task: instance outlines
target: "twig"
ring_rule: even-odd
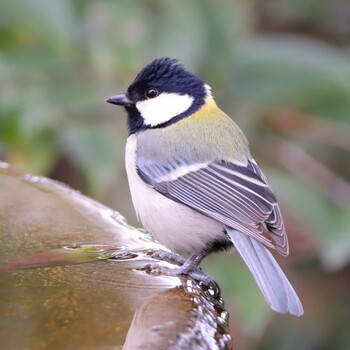
[[[295,176],[316,186],[327,195],[327,197],[337,205],[341,206],[350,201],[350,185],[343,179],[324,165],[319,162],[304,150],[300,147],[280,137],[270,134],[268,138],[261,139],[258,142],[262,144],[259,150],[261,152],[266,156],[277,162],[283,167],[289,171]]]

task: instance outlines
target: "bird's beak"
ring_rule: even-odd
[[[106,99],[105,98],[105,102],[109,102],[108,103],[117,105],[122,106],[131,106],[133,103],[127,96],[126,94],[122,94],[118,95],[112,96]]]

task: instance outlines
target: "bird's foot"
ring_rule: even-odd
[[[183,273],[181,268],[171,268],[163,266],[159,264],[147,264],[145,267],[145,268],[150,274],[158,276],[162,275],[173,276],[178,276],[182,274]]]
[[[198,267],[191,271],[187,271],[187,266],[178,268],[171,268],[167,267],[157,264],[149,264],[144,267],[150,274],[158,276],[163,275],[179,277],[179,276],[184,275],[189,277],[200,285],[212,290],[214,294],[214,297],[219,297],[221,293],[221,289],[215,280],[205,273]]]
[[[163,251],[158,251],[152,254],[152,258],[159,260],[177,264],[177,265],[182,266],[187,260],[178,254],[173,252]]]

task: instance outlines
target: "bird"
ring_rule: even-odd
[[[210,277],[205,274],[199,266],[203,259],[209,254],[234,248],[244,260],[267,302],[273,310],[298,316],[303,315],[303,306],[298,296],[272,254],[271,248],[286,257],[289,253],[288,240],[280,209],[275,196],[262,171],[252,156],[247,139],[235,122],[219,108],[214,99],[210,86],[188,70],[175,58],[163,57],[152,61],[140,71],[125,93],[114,95],[106,99],[108,103],[124,107],[126,112],[129,135],[127,139],[125,153],[125,165],[133,204],[138,217],[149,234],[171,251],[158,254],[163,260],[176,262],[181,266],[173,269],[157,264],[150,266],[151,272],[175,276],[188,275],[203,281],[210,282]],[[186,253],[190,257],[186,259],[177,253]]]

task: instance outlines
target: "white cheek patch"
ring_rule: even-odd
[[[151,126],[155,126],[159,125],[168,121],[174,117],[186,111],[190,108],[192,104],[194,99],[190,96],[186,94],[185,95],[181,95],[174,93],[162,93],[155,98],[137,102],[136,107],[140,113],[144,120],[144,124]]]

